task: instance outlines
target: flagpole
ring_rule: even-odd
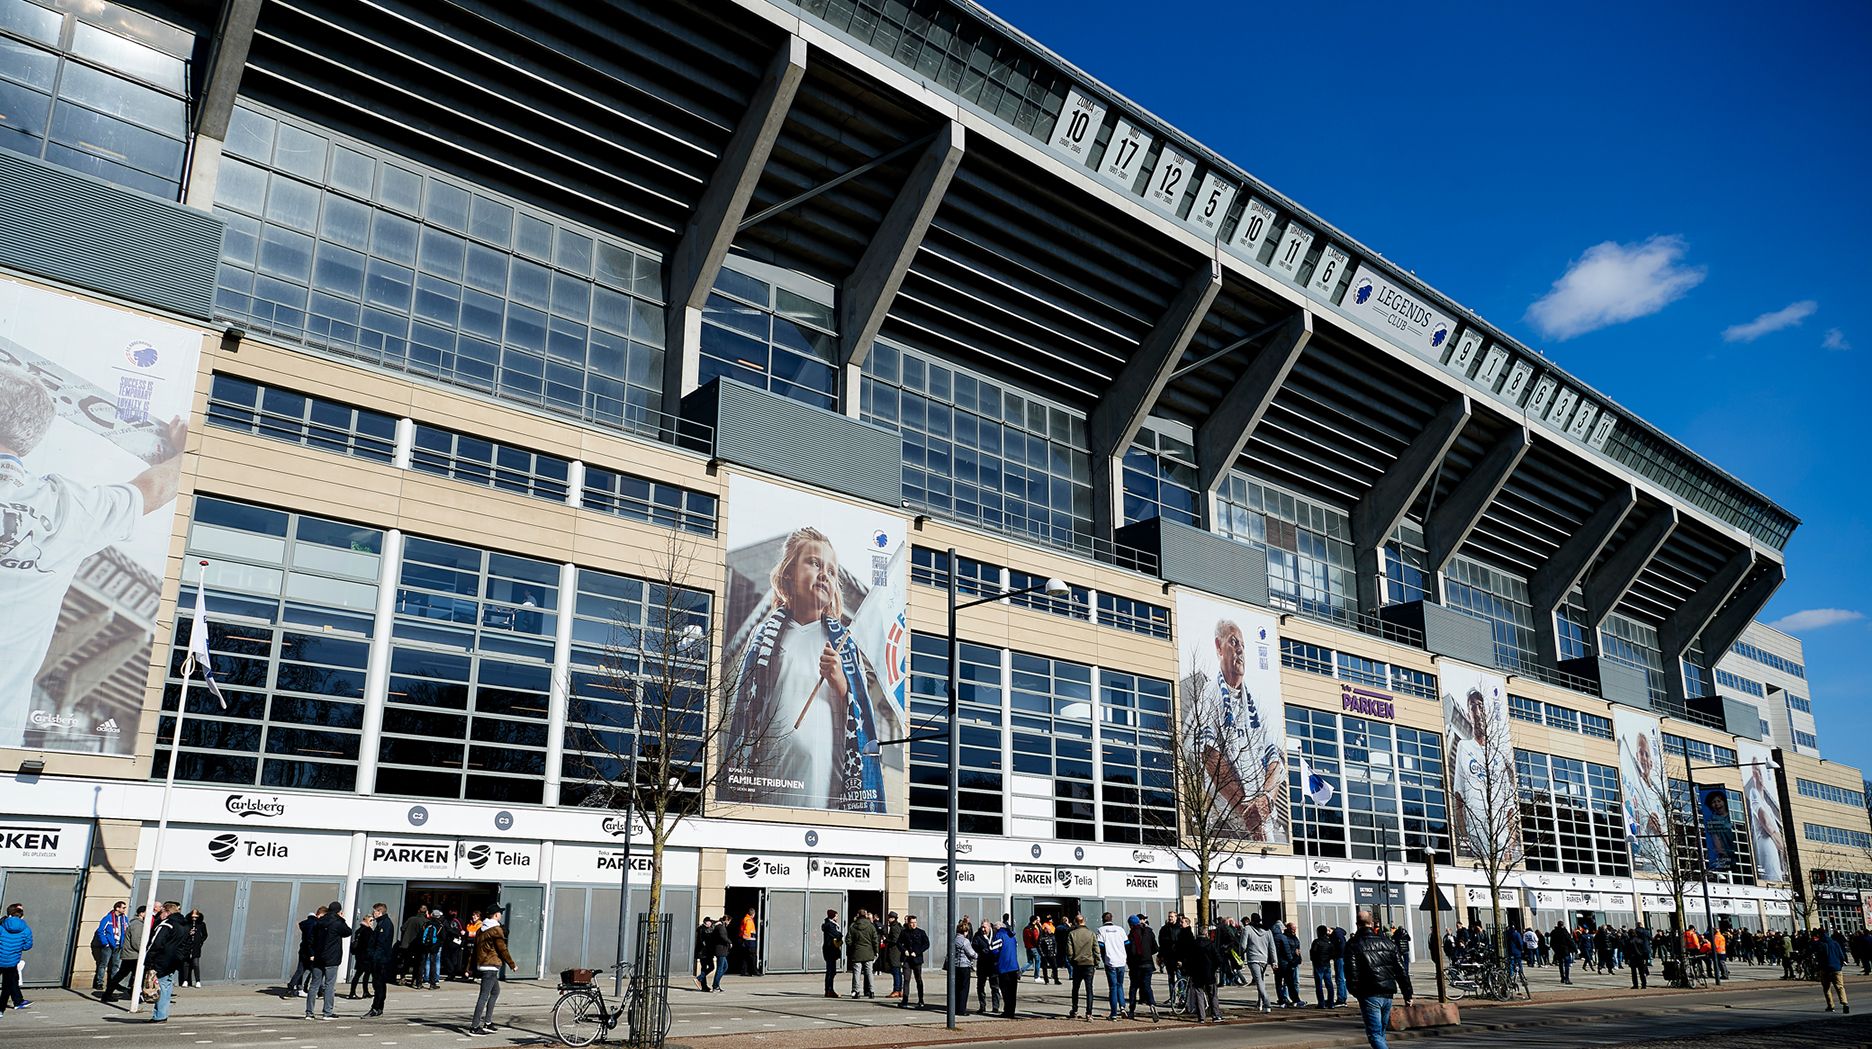
[[[171,743],[169,763],[163,792],[158,826],[153,849],[151,873],[145,901],[143,947],[138,952],[133,985],[130,991],[129,1012],[136,1013],[140,1011],[143,978],[151,944],[150,922],[155,916],[165,837],[169,820],[177,766],[179,760],[183,724],[193,675],[192,666],[185,666]],[[207,561],[202,559],[198,564],[197,592],[203,586]]]

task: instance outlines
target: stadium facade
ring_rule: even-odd
[[[0,674],[0,895],[32,907],[47,981],[88,974],[91,921],[162,866],[161,895],[202,907],[219,929],[203,960],[208,978],[277,979],[289,971],[294,920],[319,902],[508,906],[523,976],[612,958],[624,859],[614,785],[629,759],[676,742],[637,733],[631,704],[674,665],[709,700],[708,790],[663,864],[682,948],[698,914],[758,912],[769,971],[816,968],[815,912],[864,906],[936,917],[951,877],[971,915],[1187,909],[1198,894],[1170,756],[1177,739],[1248,743],[1183,784],[1227,795],[1241,841],[1204,874],[1220,909],[1345,924],[1364,905],[1419,927],[1428,850],[1464,912],[1492,909],[1456,812],[1497,748],[1515,768],[1523,861],[1499,901],[1515,922],[1676,920],[1645,859],[1648,802],[1625,765],[1718,814],[1706,925],[1858,924],[1871,844],[1860,772],[1822,759],[1798,642],[1752,622],[1782,580],[1794,516],[1519,341],[982,10],[956,0],[435,5],[288,0],[123,4],[0,0],[0,367],[4,594],[25,673]],[[1069,590],[983,602],[960,614],[961,862],[944,866],[945,743],[896,741],[943,726],[950,578],[967,599],[1064,580]],[[199,600],[221,705],[195,677],[177,754],[170,745]],[[1317,805],[1300,788],[1302,759],[1335,794]],[[159,857],[164,776],[178,780]]]

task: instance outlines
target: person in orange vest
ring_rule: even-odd
[[[1713,962],[1718,977],[1724,979],[1730,978],[1726,963],[1726,953],[1727,939],[1721,929],[1715,929],[1711,938]]]
[[[1682,942],[1683,965],[1687,974],[1692,966],[1700,963],[1703,949],[1703,944],[1694,927],[1687,927],[1683,933]]]
[[[740,945],[743,952],[743,975],[750,977],[757,975],[758,959],[758,926],[755,909],[750,908],[745,914],[740,924]]]

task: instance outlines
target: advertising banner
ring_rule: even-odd
[[[1668,855],[1667,814],[1659,788],[1663,757],[1660,720],[1655,717],[1619,706],[1613,709],[1614,732],[1619,750],[1620,785],[1629,845],[1636,871],[1665,874],[1663,858]]]
[[[1757,742],[1737,740],[1738,761],[1742,764],[1744,805],[1758,881],[1785,882],[1791,879],[1784,819],[1775,778],[1778,772],[1772,767],[1770,748]]]
[[[1446,729],[1446,758],[1449,770],[1453,830],[1457,854],[1479,859],[1483,847],[1519,854],[1519,807],[1506,709],[1505,680],[1499,673],[1445,660],[1439,663]]]
[[[722,743],[723,779],[718,794],[726,802],[883,814],[901,790],[906,748],[877,743],[903,737],[907,665],[905,520],[882,510],[849,504],[748,477],[730,477],[726,542],[728,641],[723,650],[721,673],[731,692]]]
[[[1179,654],[1179,745],[1187,749],[1186,761],[1200,767],[1206,787],[1220,798],[1223,835],[1254,841],[1279,843],[1289,841],[1289,805],[1284,706],[1280,691],[1280,671],[1274,615],[1186,591],[1177,595],[1177,612],[1185,647]]]
[[[0,278],[0,616],[8,625],[0,634],[0,746],[129,756],[133,753],[148,673],[202,333],[180,326]]]
[[[1737,851],[1735,826],[1731,815],[1727,788],[1719,785],[1698,784],[1695,789],[1703,831],[1703,844],[1707,869],[1714,872],[1726,872],[1734,869]]]

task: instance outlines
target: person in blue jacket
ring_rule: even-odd
[[[1022,969],[1015,937],[1006,926],[1002,925],[994,933],[998,945],[994,957],[997,963],[1004,1018],[1013,1019],[1016,1015],[1016,1000]]]
[[[93,950],[97,963],[93,984],[93,991],[104,992],[107,982],[117,973],[128,928],[127,905],[126,901],[119,901],[99,920],[94,937]]]
[[[14,1008],[25,1008],[32,1003],[22,997],[19,970],[23,954],[33,947],[33,933],[24,916],[24,907],[17,902],[7,906],[5,919],[0,919],[0,1017],[4,1015],[10,1001]]]

